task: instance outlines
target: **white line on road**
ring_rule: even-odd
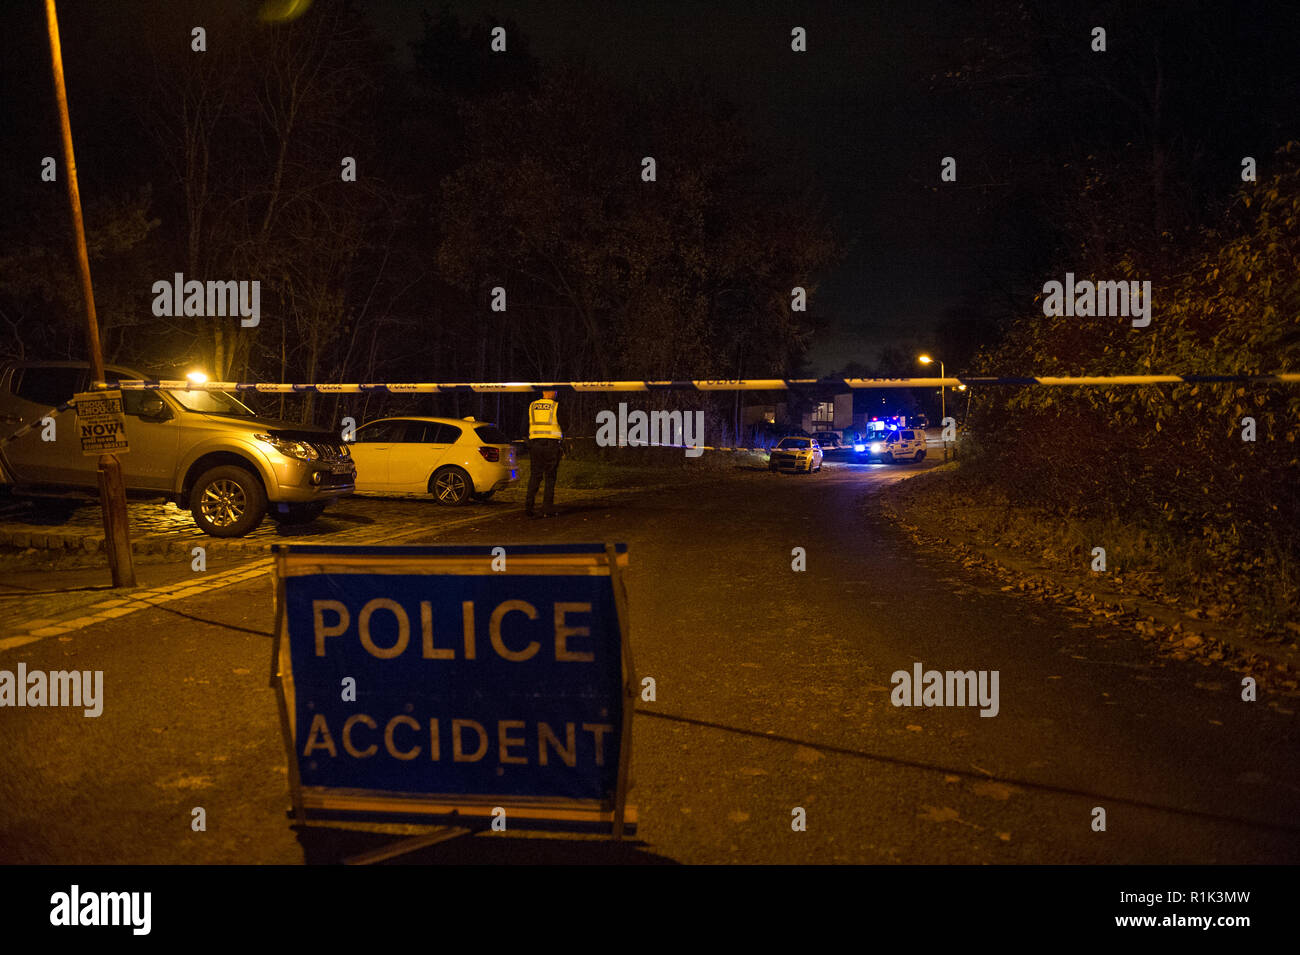
[[[42,625],[18,635],[0,640],[0,652],[17,648],[53,636],[57,636],[76,631],[93,624],[118,618],[164,603],[205,593],[264,575],[272,565],[270,559],[262,559],[219,573],[205,576],[198,581],[173,584],[134,592],[128,595],[100,602],[88,608],[81,608],[62,619],[31,621]],[[31,624],[19,624],[17,629],[22,630]]]
[[[0,639],[0,652],[15,649],[52,636],[59,636],[78,631],[90,625],[118,618],[165,603],[203,594],[264,575],[270,570],[272,559],[256,558],[232,569],[202,577],[191,582],[177,583],[131,593],[72,611],[62,618],[43,618],[16,624],[17,635]],[[433,535],[483,519],[487,515],[475,514],[458,520],[386,536],[384,543],[390,543],[423,534]]]

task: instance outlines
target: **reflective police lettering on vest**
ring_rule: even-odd
[[[563,435],[559,426],[557,416],[557,401],[544,398],[532,402],[529,407],[529,439],[562,439]]]

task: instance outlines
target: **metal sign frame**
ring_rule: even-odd
[[[491,546],[372,547],[305,545],[274,545],[275,624],[270,669],[272,687],[276,689],[282,736],[288,757],[288,777],[293,818],[304,827],[341,821],[441,825],[451,822],[462,829],[439,831],[352,861],[373,861],[424,846],[472,829],[487,829],[496,806],[505,809],[511,828],[606,833],[617,841],[636,830],[636,807],[629,804],[632,722],[638,688],[630,643],[626,586],[620,569],[628,565],[626,544],[505,545],[512,570],[529,574],[563,573],[610,577],[619,633],[621,702],[620,750],[613,791],[607,798],[597,800],[555,796],[537,797],[447,794],[417,796],[374,790],[351,790],[303,786],[296,735],[296,695],[289,637],[286,580],[297,568],[303,573],[364,573],[367,568],[392,572],[398,567],[417,571],[423,557],[428,568],[436,559],[449,565],[437,573],[454,574],[457,565],[481,576],[494,560]]]

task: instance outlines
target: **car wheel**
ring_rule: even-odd
[[[496,492],[496,489],[482,492],[474,492],[473,495],[474,499],[480,501],[486,501],[491,499]]]
[[[770,462],[768,468],[769,472],[776,473],[778,469],[777,468],[776,464]]]
[[[893,464],[895,459],[892,452],[886,452],[883,456],[884,463],[888,463]]]
[[[249,533],[261,523],[267,508],[266,494],[258,477],[245,468],[232,465],[226,465],[211,469],[201,475],[192,488],[189,501],[190,509],[196,524],[204,533],[218,538],[241,537]]]
[[[325,503],[290,504],[287,513],[281,513],[276,510],[270,510],[269,515],[278,525],[292,526],[309,524],[321,516],[325,509]]]
[[[472,494],[472,483],[467,473],[458,467],[446,467],[436,471],[430,481],[429,491],[440,505],[457,506],[464,504]]]
[[[915,460],[919,462],[924,460],[926,456],[926,450],[922,450],[917,452]]]

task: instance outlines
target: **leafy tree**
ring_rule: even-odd
[[[1296,553],[1300,476],[1300,391],[1293,387],[1213,384],[1086,389],[1034,388],[992,396],[986,405],[1003,439],[985,451],[1001,479],[1023,502],[1050,505],[1068,513],[1116,516],[1157,515],[1183,533],[1207,538],[1232,551],[1274,548]],[[1261,374],[1300,368],[1300,143],[1290,143],[1277,154],[1277,172],[1257,184],[1246,183],[1218,223],[1202,231],[1197,247],[1185,254],[1168,283],[1155,285],[1151,327],[1134,330],[1126,318],[1074,318],[1025,315],[982,363],[984,373],[1018,375],[1032,368],[1037,375],[1192,374]],[[1118,258],[1109,274],[1143,276],[1144,249]],[[1243,442],[1243,417],[1256,421],[1257,441]]]

